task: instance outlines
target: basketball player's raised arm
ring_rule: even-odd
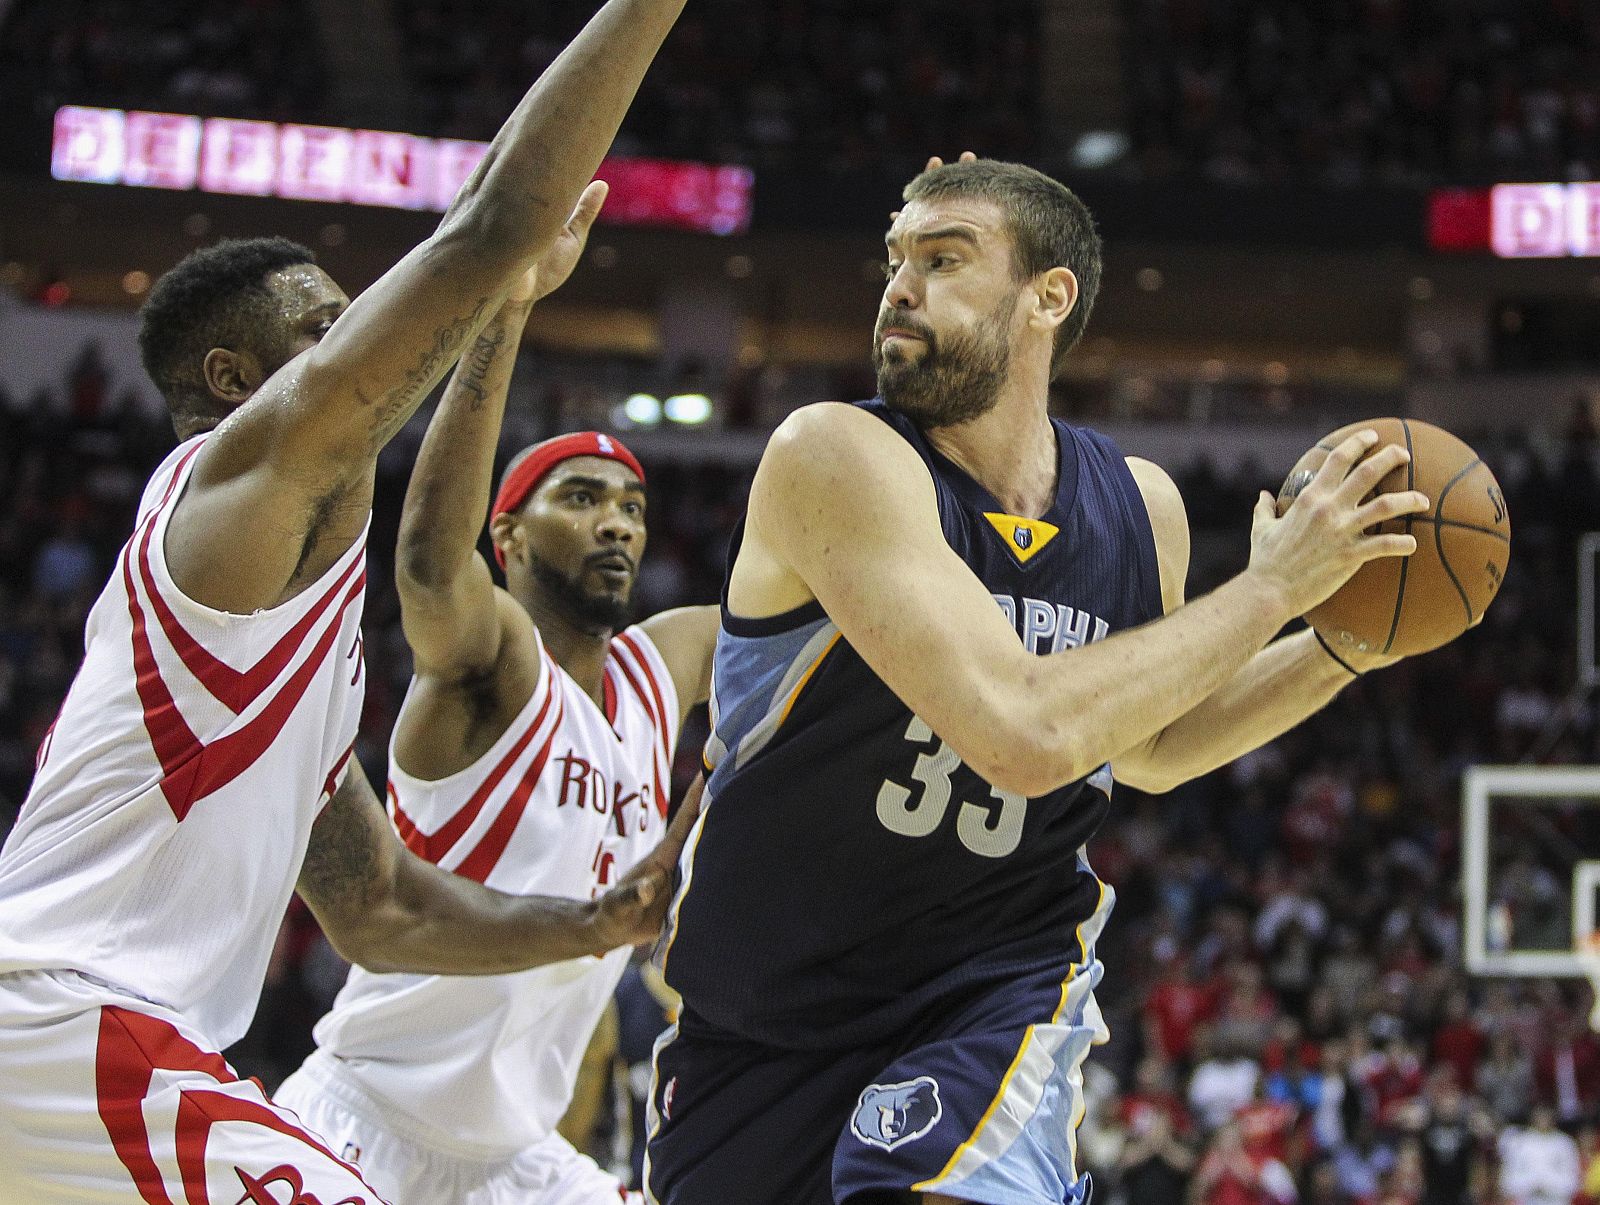
[[[297,889],[342,957],[373,972],[471,975],[505,973],[656,940],[670,900],[672,871],[699,810],[697,793],[692,790],[659,846],[598,901],[586,902],[552,897],[507,895],[443,870],[408,851],[395,834],[360,765],[352,764],[344,781],[314,825]]]
[[[1152,793],[1160,793],[1217,768],[1269,742],[1324,707],[1352,678],[1351,672],[1327,655],[1308,629],[1278,639],[1259,652],[1208,697],[1152,737],[1113,759],[1115,780]],[[1130,457],[1128,462],[1144,498],[1155,536],[1165,611],[1169,614],[1184,606],[1190,542],[1187,518],[1181,495],[1167,473],[1151,462]],[[1382,666],[1400,658],[1368,655],[1355,666],[1362,670]]]
[[[264,383],[249,380],[249,364],[213,352],[206,364],[239,378],[214,384],[247,398],[208,439],[174,519],[168,558],[181,589],[198,601],[239,613],[279,603],[329,528],[348,546],[365,521],[366,497],[353,506],[346,495],[370,481],[377,452],[408,418],[498,306],[515,281],[560,234],[576,199],[597,170],[653,57],[682,9],[685,0],[609,0],[521,100],[435,232],[338,315],[316,346],[293,359]]]
[[[565,228],[533,268],[526,271],[459,360],[425,434],[403,503],[396,556],[396,576],[404,630],[419,676],[455,683],[480,677],[497,663],[503,630],[502,611],[487,564],[476,549],[492,490],[494,457],[501,430],[507,394],[525,324],[536,301],[561,287],[576,265],[608,189],[598,181],[585,189]]]
[[[768,615],[815,597],[873,671],[974,769],[996,786],[1034,797],[1081,777],[1165,728],[1230,679],[1283,625],[1327,597],[1367,559],[1413,551],[1409,536],[1365,536],[1364,530],[1393,513],[1415,508],[1406,494],[1361,501],[1398,460],[1384,451],[1359,461],[1377,439],[1366,431],[1342,443],[1288,514],[1279,519],[1265,494],[1255,509],[1250,568],[1217,590],[1154,623],[1082,647],[1042,657],[1026,651],[982,584],[943,539],[931,477],[913,450],[878,419],[853,407],[825,404],[798,410],[774,435],[753,484],[744,544],[730,584],[730,602],[737,613],[745,591],[768,602]]]

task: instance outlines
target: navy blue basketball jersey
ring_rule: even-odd
[[[1082,960],[1109,907],[1109,891],[1092,873],[1082,851],[1110,805],[1110,768],[1032,800],[993,787],[968,768],[867,666],[816,601],[780,616],[752,619],[730,613],[725,586],[722,626],[715,657],[705,813],[686,856],[666,951],[665,974],[695,1017],[735,1036],[783,1048],[817,1049],[884,1040],[940,1004],[1016,975]],[[1120,451],[1105,436],[1056,421],[1060,473],[1053,507],[1039,520],[1007,515],[985,489],[931,446],[910,420],[876,401],[861,404],[912,444],[933,477],[944,538],[989,590],[1026,647],[1043,656],[1154,620],[1162,610],[1154,541],[1143,500]],[[742,530],[729,554],[730,574]]]

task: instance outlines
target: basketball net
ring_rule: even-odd
[[[1593,999],[1589,1022],[1592,1030],[1600,1033],[1600,930],[1596,930],[1579,942],[1575,950],[1579,963],[1591,983]]]

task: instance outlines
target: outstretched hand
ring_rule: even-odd
[[[597,934],[606,949],[654,942],[660,934],[673,894],[673,876],[688,836],[698,818],[705,782],[703,774],[692,784],[666,834],[656,848],[622,878],[617,885],[600,898],[594,920]]]
[[[539,259],[521,277],[506,296],[506,302],[512,304],[530,304],[547,296],[565,283],[581,258],[591,228],[601,210],[608,193],[608,184],[597,179],[586,186],[562,231]]]

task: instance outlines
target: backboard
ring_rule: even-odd
[[[1596,920],[1600,912],[1600,856],[1600,846],[1591,841],[1600,813],[1587,814],[1590,807],[1600,807],[1600,767],[1475,766],[1464,773],[1462,815],[1463,956],[1467,970],[1478,975],[1517,977],[1589,977],[1599,955]]]

